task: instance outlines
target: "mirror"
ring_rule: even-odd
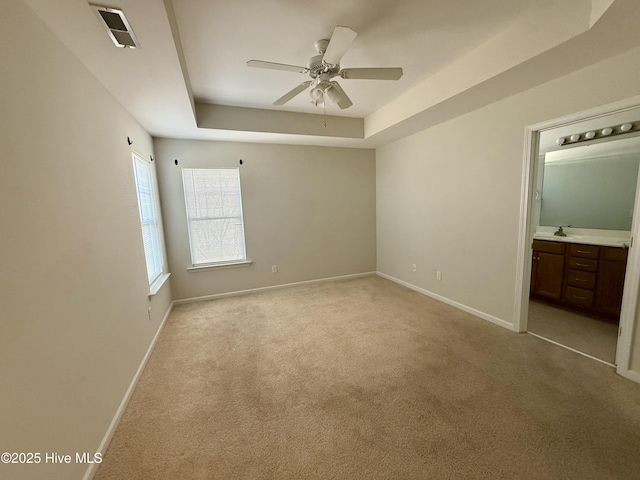
[[[640,137],[635,137],[569,148],[565,150],[549,152],[544,155],[544,171],[540,220],[540,226],[569,226],[576,228],[631,231],[631,226],[640,158]]]

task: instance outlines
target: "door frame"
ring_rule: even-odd
[[[525,127],[520,210],[520,217],[518,239],[517,268],[513,329],[521,334],[527,331],[531,268],[532,246],[534,229],[533,220],[534,196],[537,185],[539,144],[540,132],[604,116],[640,108],[640,95],[628,99],[535,124]],[[631,232],[632,244],[629,250],[623,295],[616,355],[617,373],[640,383],[640,373],[630,371],[631,350],[640,288],[640,249],[633,245],[634,237],[636,245],[640,240],[640,215],[636,214],[633,219]],[[640,212],[640,174],[639,176],[634,207],[634,212]]]

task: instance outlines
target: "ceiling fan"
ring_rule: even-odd
[[[330,40],[324,39],[318,40],[314,45],[319,54],[308,59],[307,67],[255,60],[248,61],[247,66],[254,67],[281,70],[307,74],[312,78],[302,83],[275,101],[273,105],[283,105],[311,86],[310,94],[313,104],[317,105],[325,102],[325,95],[333,103],[338,105],[340,109],[346,109],[353,105],[352,102],[339,84],[331,79],[338,76],[343,79],[399,80],[403,74],[403,69],[398,67],[388,68],[353,68],[341,69],[340,61],[345,53],[357,36],[357,32],[346,26],[336,26]]]

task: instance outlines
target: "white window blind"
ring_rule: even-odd
[[[182,170],[192,262],[193,266],[246,261],[246,257],[239,169],[186,169]]]
[[[160,228],[158,220],[158,213],[156,193],[153,181],[153,173],[149,162],[134,153],[133,159],[137,194],[142,232],[142,236],[146,262],[149,284],[151,285],[163,274],[163,258],[162,247],[160,239]]]

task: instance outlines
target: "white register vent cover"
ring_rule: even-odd
[[[122,10],[99,6],[91,5],[91,7],[96,13],[101,22],[106,29],[111,39],[118,48],[139,48],[139,43],[131,27]]]

